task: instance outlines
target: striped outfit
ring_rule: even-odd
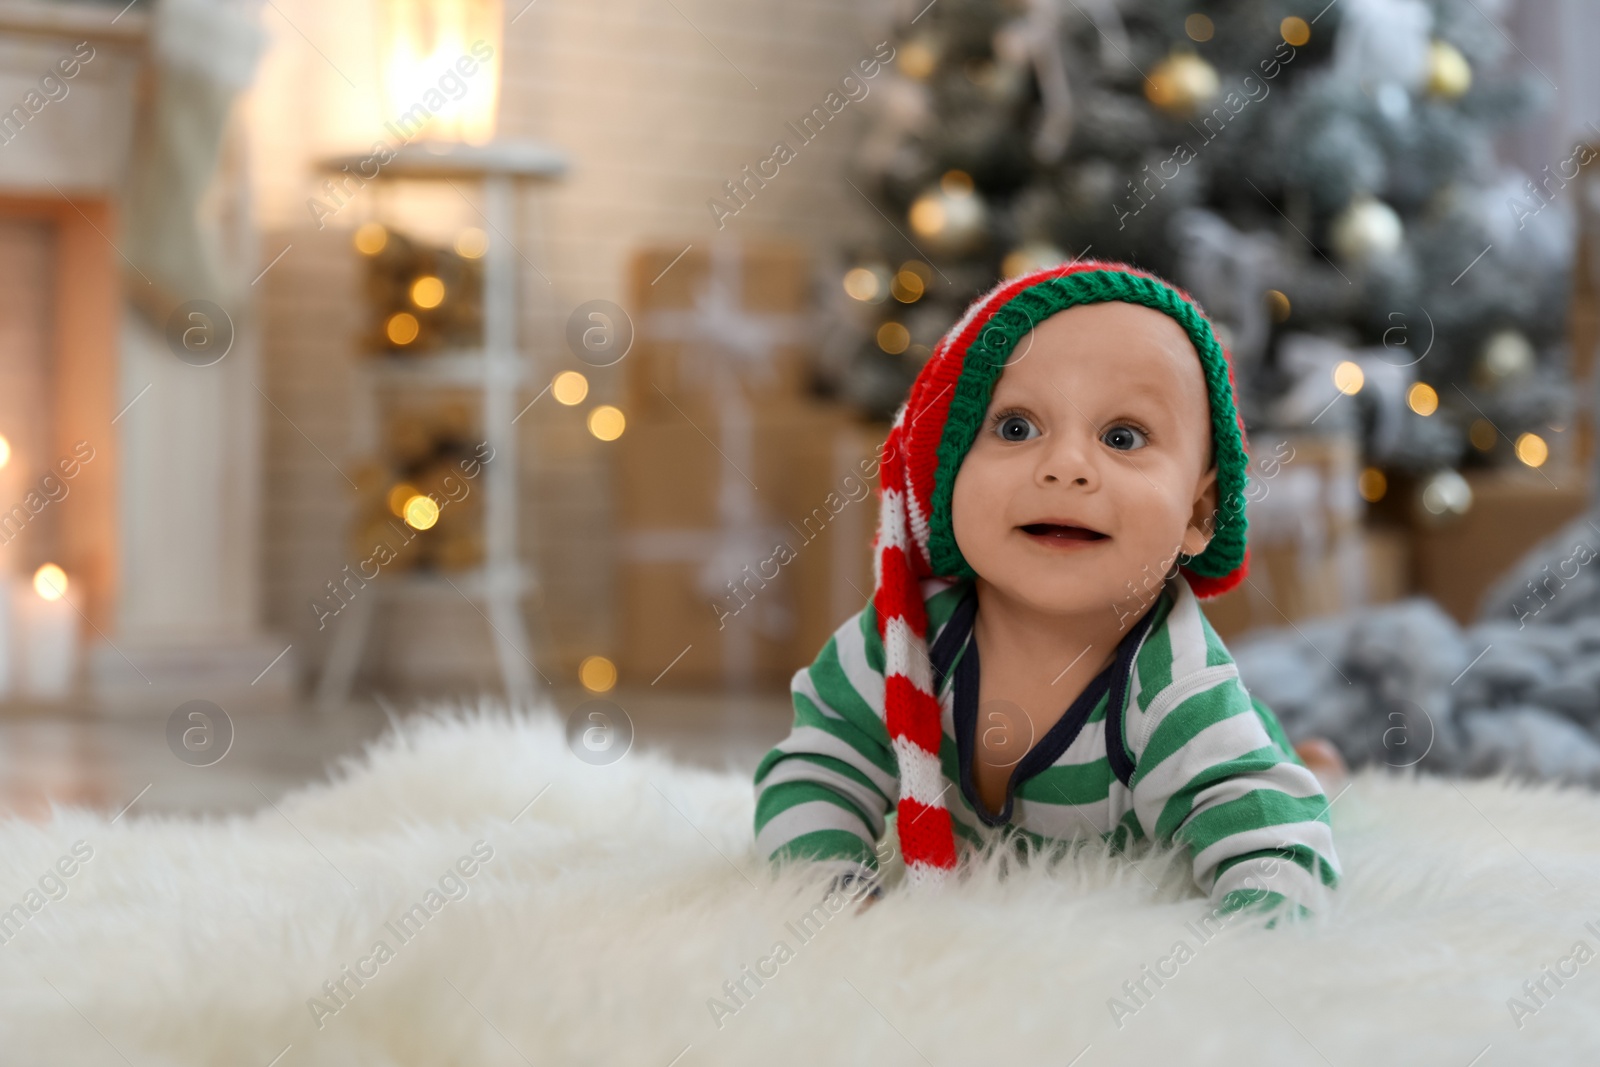
[[[1297,758],[1273,713],[1243,689],[1234,662],[1202,611],[1186,576],[1168,578],[1154,602],[1122,638],[1113,661],[1014,767],[1003,809],[994,817],[981,806],[972,776],[979,670],[971,629],[977,603],[970,580],[927,578],[920,581],[930,647],[928,670],[941,712],[942,735],[937,744],[944,801],[959,847],[980,846],[1012,831],[1040,846],[1093,832],[1119,849],[1142,839],[1189,846],[1195,882],[1224,911],[1292,902],[1305,912],[1341,879],[1328,816],[1329,803],[1315,777]],[[846,871],[876,868],[875,846],[901,797],[899,762],[885,723],[885,649],[873,604],[838,628],[812,665],[796,673],[791,686],[795,713],[792,732],[763,758],[755,774],[757,849],[774,861],[802,857]]]

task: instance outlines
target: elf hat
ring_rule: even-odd
[[[1237,585],[1248,571],[1244,493],[1248,460],[1244,427],[1234,403],[1232,369],[1208,319],[1187,293],[1153,275],[1118,262],[1087,261],[1039,270],[1005,282],[977,300],[937,344],[893,422],[880,468],[880,515],[876,540],[874,605],[885,657],[885,722],[899,766],[898,835],[911,884],[938,884],[957,862],[950,814],[944,804],[939,748],[942,735],[940,706],[933,692],[927,645],[927,618],[919,584],[924,577],[969,578],[976,576],[956,545],[951,518],[952,488],[960,465],[980,429],[995,384],[1017,341],[1049,316],[1077,305],[1117,301],[1145,306],[1168,315],[1184,328],[1201,361],[1209,397],[1218,497],[1212,540],[1200,554],[1179,566],[1197,597],[1216,597]]]

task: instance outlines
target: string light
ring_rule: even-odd
[[[592,435],[602,441],[614,441],[622,435],[626,426],[626,420],[622,411],[611,405],[600,405],[590,411],[587,420],[588,428]]]
[[[879,346],[886,354],[897,355],[905,351],[910,343],[910,334],[906,327],[900,323],[891,321],[883,323],[876,332],[876,339]]]
[[[1282,20],[1280,24],[1280,34],[1285,42],[1295,47],[1303,46],[1309,41],[1311,33],[1309,24],[1303,19],[1296,16],[1291,16]]]
[[[1363,499],[1369,503],[1376,503],[1385,496],[1387,489],[1387,478],[1381,470],[1375,467],[1366,467],[1358,479],[1358,489]]]
[[[439,278],[431,275],[425,275],[416,279],[411,286],[410,295],[412,302],[420,308],[429,309],[436,307],[442,302],[445,296],[445,286]]]
[[[589,383],[582,373],[568,370],[557,374],[552,382],[552,396],[562,405],[573,406],[583,401],[589,392]]]
[[[1525,432],[1518,437],[1515,444],[1515,452],[1519,460],[1531,467],[1538,468],[1545,463],[1549,455],[1549,447],[1543,438],[1537,434],[1530,432]]]
[[[847,272],[843,280],[843,286],[847,295],[859,302],[879,302],[882,298],[882,287],[877,272],[865,267],[856,267]]]
[[[1480,451],[1490,451],[1496,443],[1498,435],[1492,423],[1484,419],[1476,419],[1471,424],[1468,435],[1471,444]]]
[[[1438,394],[1428,383],[1418,382],[1412,385],[1406,395],[1407,404],[1413,411],[1422,416],[1429,416],[1438,410]]]
[[[408,526],[418,530],[428,530],[437,523],[440,512],[438,504],[426,495],[416,494],[407,500],[403,509],[403,517]]]
[[[1345,395],[1354,395],[1360,391],[1364,384],[1364,374],[1359,365],[1351,361],[1342,361],[1334,368],[1333,379],[1337,388]]]
[[[1188,16],[1185,21],[1185,30],[1187,35],[1196,42],[1203,42],[1208,41],[1214,36],[1214,25],[1211,19],[1203,14],[1196,13]]]
[[[601,693],[610,691],[617,683],[618,671],[613,662],[604,656],[592,655],[581,661],[579,669],[579,679],[583,686],[592,692]]]
[[[386,335],[391,342],[398,345],[407,345],[416,339],[420,331],[418,320],[408,312],[401,312],[392,316],[386,323]]]
[[[369,222],[358,228],[354,235],[354,245],[360,253],[370,256],[375,255],[383,250],[388,242],[388,232],[381,224],[374,222]]]
[[[404,518],[406,502],[418,494],[416,488],[406,483],[400,483],[392,488],[387,497],[387,503],[390,511],[397,517]]]
[[[464,258],[475,259],[482,257],[487,252],[488,242],[487,234],[482,229],[474,228],[469,228],[460,232],[455,239],[454,245],[456,252]]]
[[[912,270],[904,268],[894,276],[890,287],[891,295],[899,302],[909,304],[915,302],[923,296],[925,291],[925,282],[919,274]]]

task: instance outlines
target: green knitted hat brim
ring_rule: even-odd
[[[982,426],[995,383],[1019,340],[1051,315],[1078,305],[1117,301],[1141,305],[1165,313],[1183,327],[1200,358],[1210,400],[1214,460],[1217,466],[1217,509],[1212,540],[1199,556],[1179,563],[1207,579],[1224,577],[1243,565],[1246,543],[1245,493],[1248,461],[1234,405],[1226,360],[1206,318],[1173,288],[1149,278],[1113,270],[1087,270],[1042,281],[1017,293],[993,314],[966,352],[938,448],[929,527],[930,562],[936,575],[963,578],[977,577],[957,546],[951,519],[953,487],[958,470]]]

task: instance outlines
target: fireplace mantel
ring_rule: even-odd
[[[140,76],[146,50],[147,19],[136,7],[121,13],[107,5],[0,0],[0,121],[20,106],[28,120],[16,134],[0,126],[0,190],[15,195],[107,195],[119,187],[128,168]],[[58,61],[79,56],[86,45],[93,56],[69,79],[59,79]],[[39,89],[40,78],[54,74],[67,91],[59,100],[49,100]],[[47,101],[37,113],[29,113],[25,102],[31,91]]]
[[[91,440],[97,455],[63,505],[59,555],[80,589],[88,649],[87,691],[94,702],[113,710],[159,710],[188,700],[283,694],[294,679],[294,657],[259,625],[260,403],[255,387],[258,339],[247,298],[230,307],[236,331],[233,347],[219,364],[198,368],[175,357],[162,330],[132,308],[131,291],[153,283],[136,262],[118,217],[126,216],[130,174],[145,147],[160,71],[151,62],[163,12],[88,3],[46,3],[0,0],[0,213],[50,220],[57,228],[55,441]],[[223,241],[239,255],[222,266],[245,279],[230,291],[246,291],[257,250],[248,210],[224,210],[232,226]],[[220,202],[246,204],[241,136],[228,135],[213,187]],[[91,52],[57,96],[5,129],[4,120],[64,60]],[[168,39],[198,49],[199,43],[170,28]]]

